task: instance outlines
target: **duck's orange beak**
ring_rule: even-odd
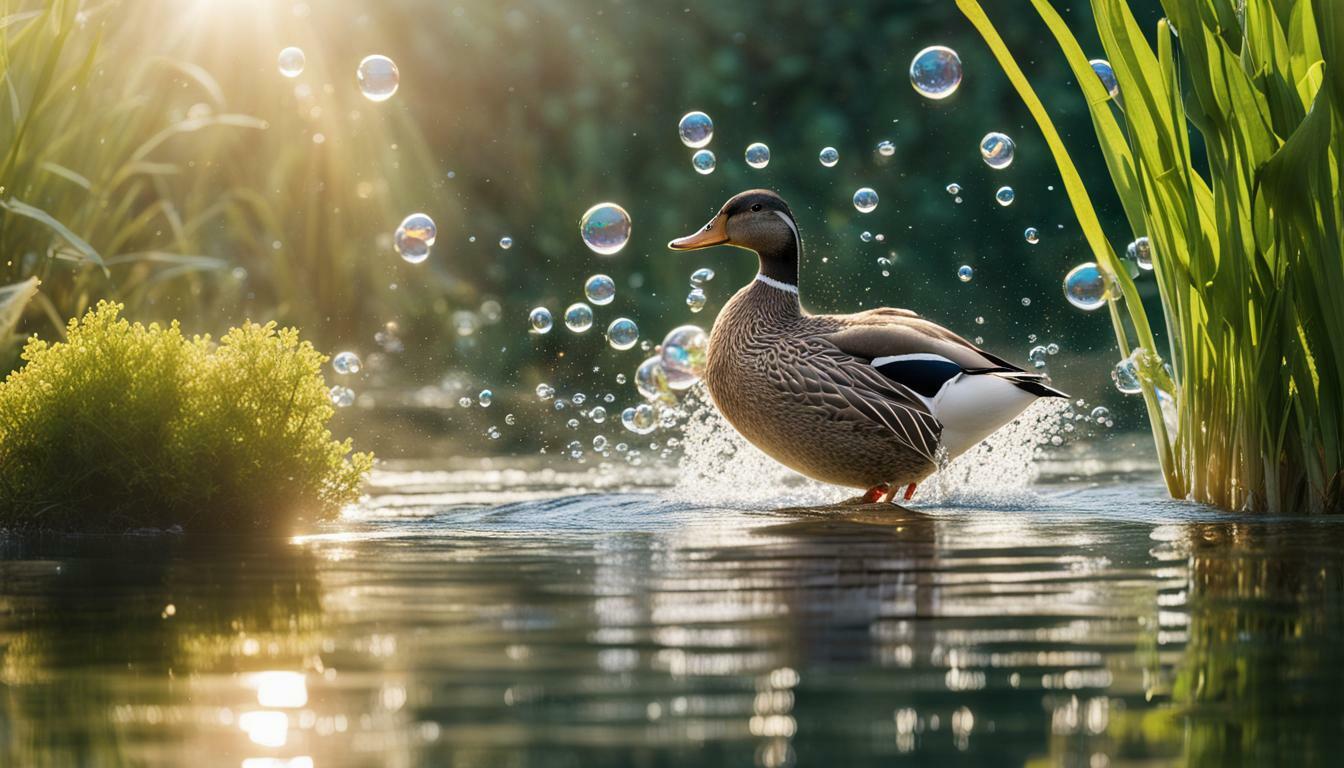
[[[693,250],[727,243],[729,239],[726,227],[727,216],[721,213],[714,216],[702,229],[695,233],[669,242],[668,247],[673,250]]]

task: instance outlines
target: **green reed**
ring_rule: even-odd
[[[1039,98],[977,0],[956,0],[959,7],[983,37],[1043,131],[1096,261],[1115,276],[1117,289],[1109,307],[1121,354],[1136,346],[1140,379],[1166,483],[1171,494],[1234,509],[1287,513],[1344,512],[1344,263],[1341,227],[1344,223],[1344,80],[1335,69],[1344,59],[1344,1],[1321,0],[1161,0],[1165,15],[1148,41],[1125,0],[1092,0],[1097,31],[1120,86],[1120,103],[1112,102],[1071,31],[1048,0],[1030,0],[1065,55],[1087,102],[1102,153],[1134,236],[1150,237],[1172,372],[1168,375],[1134,282],[1106,238],[1085,187]],[[1190,129],[1202,138],[1203,156],[1196,160]]]

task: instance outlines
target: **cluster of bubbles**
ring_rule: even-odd
[[[688,324],[671,329],[651,355],[639,364],[634,376],[636,389],[647,402],[623,410],[621,421],[628,430],[641,435],[650,433],[661,424],[674,424],[677,418],[677,393],[690,389],[704,374],[708,345],[708,335],[701,327]]]
[[[706,267],[695,270],[690,277],[690,288],[686,300],[686,304],[692,313],[698,313],[703,309],[707,301],[704,286],[716,275],[712,269]]]
[[[952,95],[960,85],[962,78],[962,66],[958,54],[952,49],[945,46],[937,45],[925,48],[917,53],[911,63],[909,72],[912,85],[917,92],[929,99],[942,100]]]
[[[1170,402],[1171,398],[1168,389],[1174,377],[1170,365],[1163,362],[1159,356],[1137,346],[1128,356],[1117,363],[1111,372],[1111,377],[1117,390],[1124,394],[1139,394],[1142,390],[1142,384],[1146,382],[1152,384],[1160,401]]]
[[[437,231],[434,221],[426,214],[417,212],[409,215],[403,220],[394,233],[393,241],[395,249],[406,262],[413,264],[421,263],[429,257],[431,248],[436,241]]]
[[[630,239],[632,228],[631,218],[622,206],[611,202],[603,202],[592,206],[582,216],[580,222],[580,236],[590,250],[597,254],[607,256],[616,254],[624,248]]]
[[[715,170],[717,163],[715,154],[705,147],[710,143],[713,137],[713,121],[707,114],[701,111],[693,111],[685,114],[678,123],[678,133],[683,145],[696,150],[691,157],[692,166],[697,173],[706,176]]]
[[[1074,306],[1085,311],[1091,311],[1101,308],[1114,295],[1112,278],[1094,262],[1086,262],[1073,268],[1065,277],[1063,287],[1066,299]]]
[[[1047,363],[1047,356],[1057,355],[1061,348],[1055,343],[1050,343],[1046,345],[1039,345],[1032,347],[1028,354],[1028,359],[1032,364],[1034,368],[1041,369],[1046,367]]]

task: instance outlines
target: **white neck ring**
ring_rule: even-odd
[[[755,280],[763,283],[771,287],[796,295],[798,295],[800,289],[795,285],[771,278],[763,274],[757,274]]]

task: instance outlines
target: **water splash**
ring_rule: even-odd
[[[995,507],[1007,505],[1031,505],[1040,499],[1032,486],[1039,474],[1038,464],[1043,447],[1049,445],[1071,418],[1072,407],[1066,399],[1039,399],[1020,415],[977,446],[946,464],[923,484],[917,497],[927,504]]]

